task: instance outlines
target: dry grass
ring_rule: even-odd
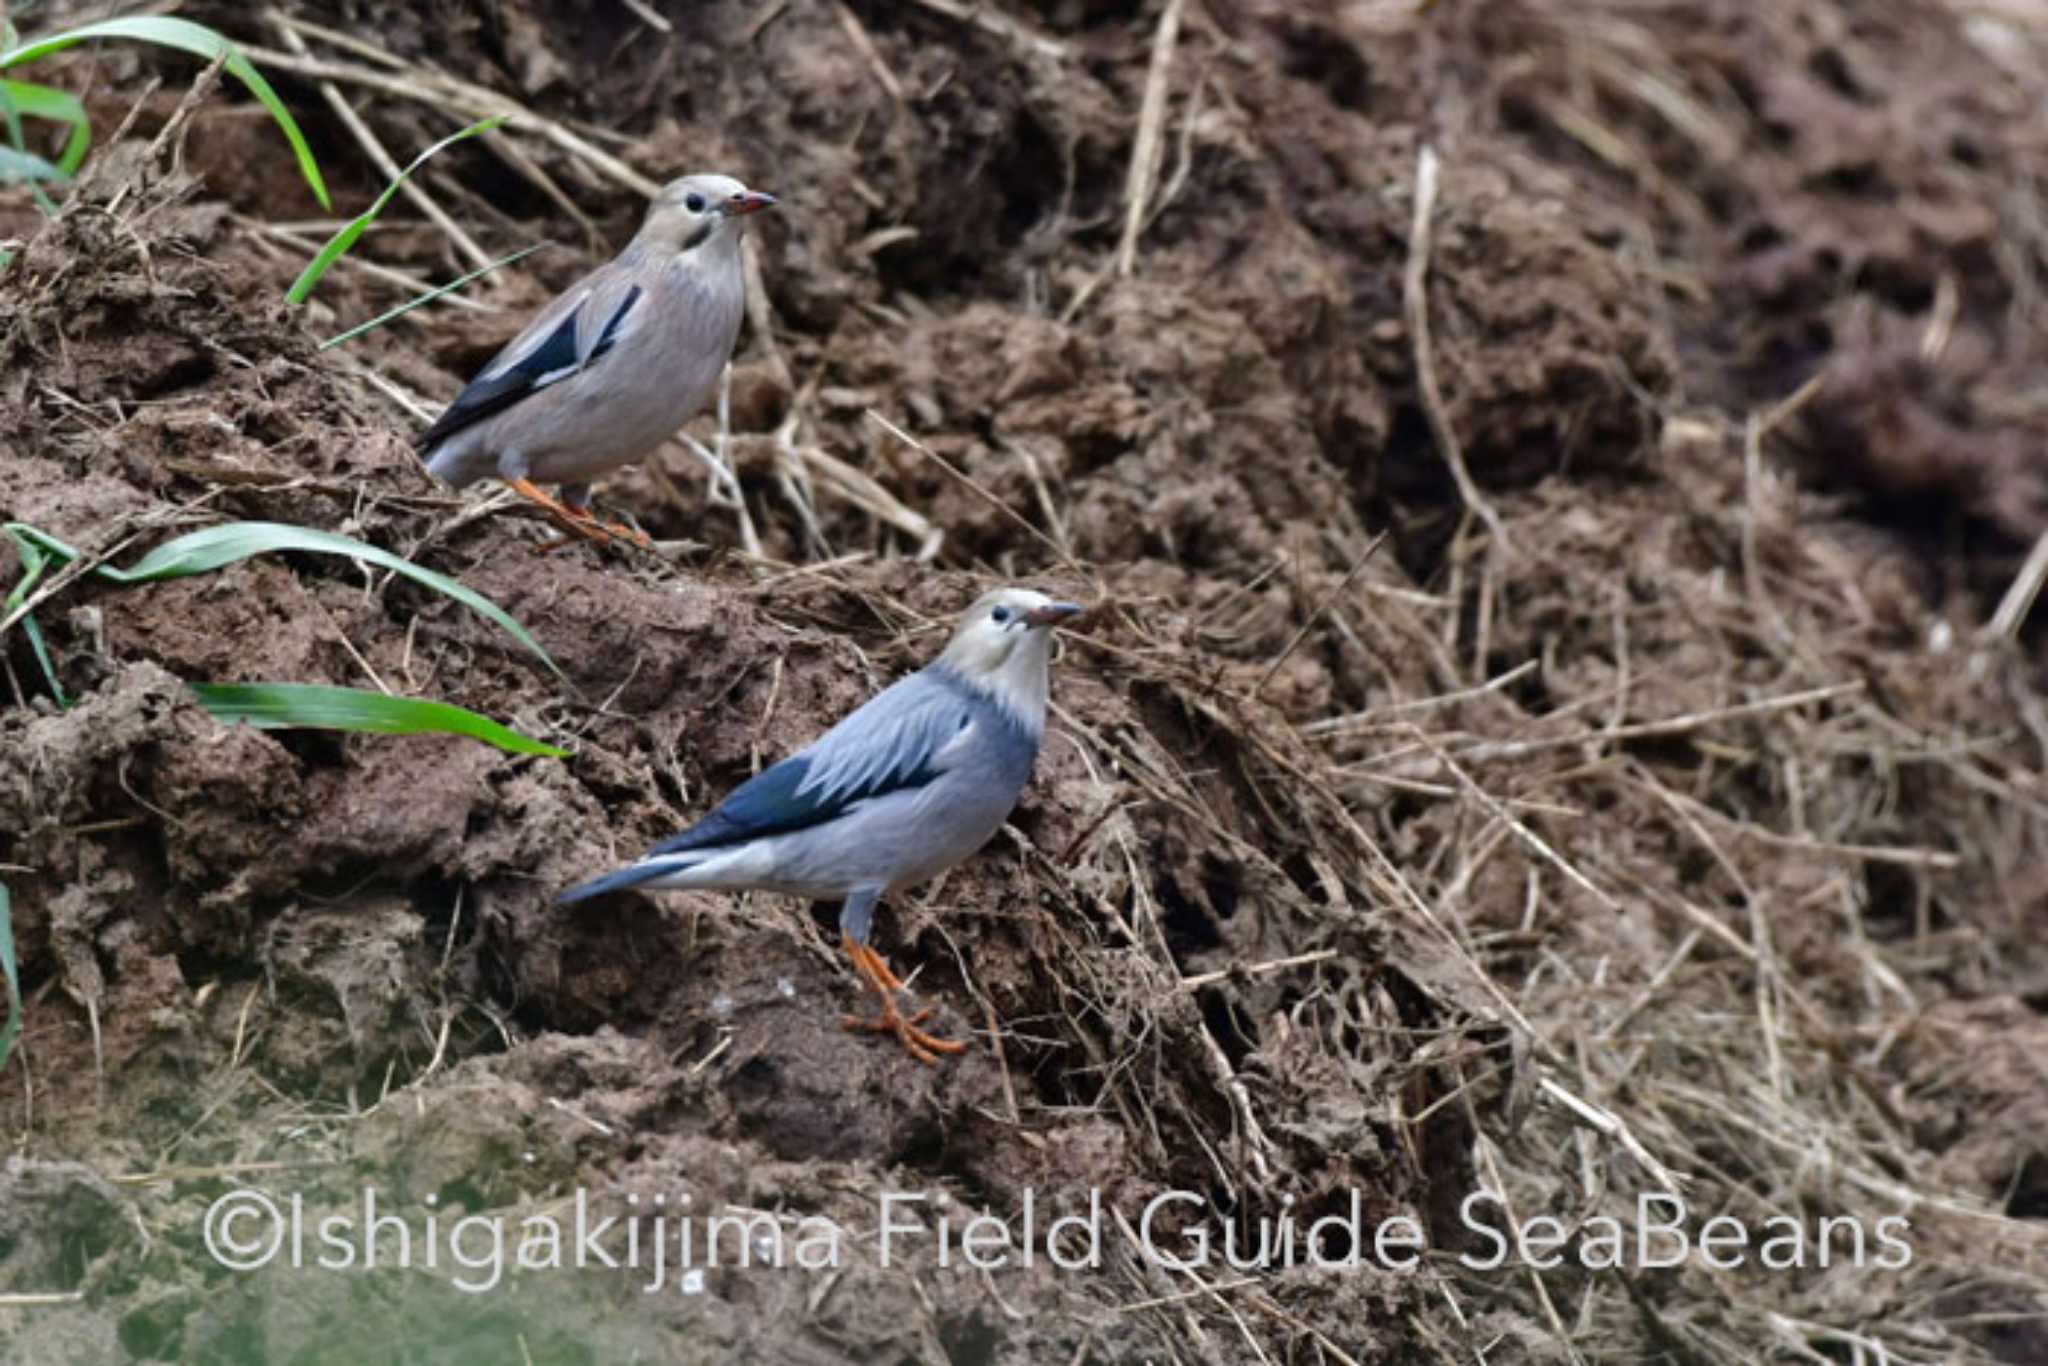
[[[1894,566],[1848,549],[1825,504],[1773,474],[1780,424],[1795,403],[1751,418],[1673,417],[1651,476],[1625,487],[1556,483],[1504,494],[1457,481],[1480,526],[1451,546],[1440,581],[1417,585],[1360,538],[1288,564],[1293,613],[1277,648],[1253,658],[1259,582],[1202,613],[1150,597],[1141,573],[1076,561],[1061,530],[1071,512],[1042,480],[1033,507],[1014,506],[878,412],[868,416],[1013,526],[1018,560],[1101,604],[1061,666],[1117,705],[1058,705],[1049,749],[1078,755],[1087,782],[1042,800],[1071,817],[1058,848],[1014,838],[1036,897],[1006,933],[1031,972],[990,981],[991,949],[956,956],[1004,1069],[1001,1123],[1021,1129],[1049,1108],[1044,1092],[1115,1123],[1144,1189],[1208,1189],[1243,1222],[1366,1187],[1430,1229],[1426,1278],[1398,1299],[1417,1353],[1467,1361],[1512,1327],[1520,1360],[1985,1360],[1988,1324],[2033,1329],[2048,1313],[2048,1229],[2003,1198],[2040,1139],[2027,1114],[2047,1028],[2017,1000],[2038,928],[2048,704],[2011,638],[2043,571],[2030,564],[1993,632],[1958,639]],[[790,419],[774,435],[719,433],[699,454],[737,518],[750,517],[740,478],[772,485],[813,558],[779,564],[742,519],[745,553],[701,576],[657,560],[630,569],[664,584],[721,577],[788,624],[856,628],[899,663],[922,656],[943,622],[903,560],[935,556],[942,537],[902,470],[858,470],[807,437],[796,384]],[[1455,1206],[1476,1187],[1494,1191],[1518,1218],[1555,1217],[1578,1246],[1595,1218],[1634,1219],[1640,1196],[1677,1193],[1698,1222],[1909,1218],[1906,1266],[1586,1271],[1580,1265],[1476,1271],[1460,1262]],[[1351,1361],[1353,1299],[1313,1296],[1287,1276],[1174,1273],[1131,1254],[1126,1242],[1098,1293],[1122,1314],[1147,1316],[1189,1361]],[[1730,155],[1723,117],[1614,4],[1592,14],[1531,5],[1585,76],[1585,102],[1543,97],[1556,124],[1683,218],[1695,208],[1592,91],[1635,101],[1713,160]],[[304,75],[477,114],[503,105],[354,50],[367,65],[294,57]],[[1371,673],[1371,707],[1330,716],[1290,712],[1267,685],[1294,667]],[[1132,162],[1121,254],[1134,252],[1155,173],[1164,103],[1148,96],[1152,133]],[[420,1087],[440,1073],[467,1000],[422,1002]],[[335,1137],[403,1088],[340,1111],[275,1100],[274,1113]],[[924,7],[1036,51],[1048,42],[992,10],[922,0]],[[1428,194],[1419,194],[1408,305],[1426,323]],[[228,1122],[248,1067],[240,1033],[211,1090]],[[858,517],[888,551],[840,553],[832,530]],[[1225,895],[1236,908],[1220,947],[1189,938]],[[171,1150],[143,1184],[193,1176]],[[343,39],[293,19],[292,34],[346,48]],[[1430,400],[1445,450],[1457,436]],[[1316,1106],[1355,1105],[1339,1124]]]
[[[1640,1197],[1676,1194],[1689,1232],[1727,1215],[1754,1237],[1746,1267],[1602,1271],[1468,1268],[1454,1222],[1430,1210],[1433,1341],[1506,1308],[1536,1326],[1564,1359],[1617,1360],[1660,1350],[1676,1360],[1981,1360],[1988,1313],[2023,1325],[2048,1311],[2048,1228],[2013,1214],[1929,1128],[1960,1106],[1966,1146],[2016,1179],[2031,1140],[2013,1124],[2029,1078],[2021,1056],[1979,1057],[1974,1034],[1942,1020],[1945,1001],[2011,979],[2040,823],[2041,734],[1985,728],[1983,717],[2042,706],[2026,663],[1997,638],[1929,660],[1926,612],[1904,584],[1846,557],[1811,521],[1824,506],[1742,458],[1769,422],[1673,424],[1668,481],[1631,495],[1616,544],[1585,494],[1563,487],[1502,499],[1515,572],[1490,540],[1467,574],[1493,580],[1489,658],[1513,662],[1491,681],[1464,672],[1467,627],[1421,594],[1345,592],[1342,567],[1303,573],[1301,653],[1342,659],[1354,634],[1388,671],[1385,701],[1366,713],[1294,725],[1257,697],[1266,668],[1227,677],[1166,617],[1118,599],[1116,572],[1096,568],[1116,609],[1076,641],[1077,667],[1116,675],[1148,725],[1110,730],[1063,708],[1053,745],[1075,744],[1099,781],[1094,816],[1066,849],[1026,850],[1043,906],[1027,932],[1043,992],[1000,997],[1012,1070],[1059,1068],[1119,1127],[1153,1183],[1212,1182],[1244,1221],[1317,1205],[1336,1171],[1371,1180],[1299,1123],[1315,1077],[1372,1077],[1369,1105],[1399,1164],[1437,1195],[1496,1191],[1516,1219],[1555,1217],[1576,1249],[1604,1217],[1635,1227]],[[1192,1280],[1133,1262],[1130,1309],[1277,1361],[1290,1337],[1268,1283]],[[1226,864],[1276,955],[1190,954],[1157,890],[1206,859]],[[882,620],[911,623],[918,615],[857,569],[840,585]],[[1807,1239],[1804,1267],[1759,1266],[1755,1246],[1785,1229],[1791,1219]],[[1878,1265],[1877,1222],[1894,1215],[1910,1263]],[[1871,1241],[1853,1266],[1848,1222],[1833,1228],[1833,1266],[1816,1264],[1828,1221],[1853,1221]]]

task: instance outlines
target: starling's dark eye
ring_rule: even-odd
[[[692,192],[685,197],[685,206],[691,213],[701,213],[706,206],[706,201],[702,195]]]
[[[999,604],[991,610],[991,619],[999,625],[1006,624],[1011,620],[1012,612],[1010,608]]]

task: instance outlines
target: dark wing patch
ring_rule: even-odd
[[[486,367],[487,378],[479,377],[466,386],[427,430],[416,437],[416,444],[422,451],[570,376],[613,349],[624,320],[640,298],[643,290],[633,285],[605,324],[587,357],[579,359],[577,344],[579,308],[571,310],[548,336],[514,363],[495,375]]]
[[[642,295],[642,288],[636,285],[630,287],[620,304],[607,321],[583,364],[588,365],[611,350],[615,345],[624,322]]]
[[[879,769],[854,785],[832,788],[821,784],[804,789],[811,770],[811,759],[799,753],[769,768],[738,787],[715,809],[693,827],[653,847],[648,857],[741,843],[751,839],[809,828],[832,821],[860,801],[923,787],[938,777],[940,770],[928,763],[899,764]]]

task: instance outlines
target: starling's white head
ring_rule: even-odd
[[[651,205],[636,242],[686,253],[717,243],[738,241],[745,217],[776,204],[775,196],[750,190],[732,177],[715,174],[692,174],[667,183]]]
[[[1052,627],[1084,610],[1077,604],[1059,601],[1027,588],[1002,588],[986,593],[967,610],[938,662],[1005,706],[1034,732],[1042,728],[1049,691],[1049,661]]]

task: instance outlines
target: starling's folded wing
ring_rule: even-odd
[[[927,785],[947,770],[959,742],[974,720],[973,698],[928,670],[900,681],[851,714],[811,746],[753,777],[692,828],[654,847],[649,857],[736,844],[751,839],[813,827],[837,819],[862,801]]]
[[[613,350],[645,303],[646,291],[614,263],[593,273],[552,303],[486,365],[416,442],[426,451],[458,432],[575,377]]]

